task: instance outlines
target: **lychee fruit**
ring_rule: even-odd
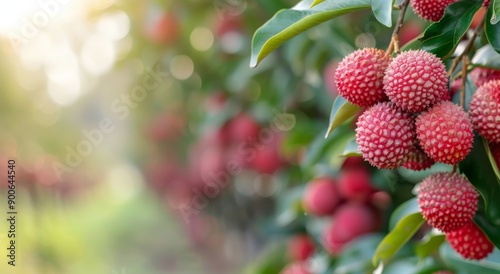
[[[258,138],[260,130],[260,126],[255,120],[255,119],[248,114],[244,113],[240,113],[240,114],[234,117],[226,124],[229,137],[232,142],[239,144],[243,142],[255,142]]]
[[[342,170],[353,169],[363,168],[367,167],[366,163],[361,156],[350,156],[352,157],[347,157],[344,161],[341,167]]]
[[[408,154],[406,159],[403,163],[402,165],[404,168],[416,171],[419,171],[427,169],[434,165],[435,161],[426,154],[418,145],[414,145]]]
[[[305,192],[303,203],[304,208],[306,212],[319,216],[323,216],[333,214],[341,200],[336,184],[336,183],[332,178],[326,177],[322,177],[312,180],[307,186]]]
[[[494,246],[484,233],[475,223],[471,221],[463,227],[455,231],[450,232],[446,233],[446,237],[451,247],[465,258],[473,260],[479,260],[487,257],[493,250]]]
[[[461,89],[462,85],[462,79],[461,77],[456,79],[451,83],[450,88],[450,98],[451,98]]]
[[[340,194],[345,198],[349,200],[360,201],[366,201],[370,195],[374,190],[371,183],[369,171],[363,168],[359,168],[357,169],[343,170],[340,174],[338,180],[338,186]]]
[[[500,141],[500,80],[495,80],[487,83],[480,87],[472,97],[469,109],[470,116],[473,124],[478,133],[489,141],[499,143]]]
[[[444,99],[449,98],[448,85],[448,79],[446,69],[442,61],[433,54],[422,50],[411,50],[402,53],[393,59],[391,63],[388,67],[383,81],[385,92],[390,100],[403,110],[414,112],[419,112]]]
[[[440,20],[443,17],[446,7],[458,0],[438,0],[440,1],[432,0],[410,0],[411,5],[415,13],[421,18],[427,21],[431,21],[436,22]]]
[[[448,232],[458,230],[471,221],[477,209],[479,195],[473,185],[463,176],[456,173],[440,172],[426,177],[422,182],[419,187],[417,198],[423,216],[431,226],[444,232]]]
[[[315,247],[314,243],[309,236],[305,235],[296,235],[289,240],[288,247],[288,255],[291,260],[296,261],[305,261],[314,253]]]
[[[280,273],[281,274],[311,274],[308,264],[305,262],[295,262],[286,266]]]
[[[382,83],[385,71],[390,61],[390,56],[386,55],[385,51],[373,48],[365,48],[356,51],[348,55],[339,63],[335,76],[336,83],[339,94],[351,103],[361,106],[371,106],[378,102],[386,101],[387,99],[383,89]]]
[[[478,88],[482,86],[486,83],[493,80],[500,80],[500,70],[497,70],[489,68],[478,67],[473,70],[472,70],[470,74],[473,81],[476,85]]]
[[[484,0],[483,5],[483,7],[488,7],[491,1],[489,0]]]
[[[413,146],[414,132],[413,119],[410,114],[402,111],[392,104],[388,102],[376,104],[365,111],[358,119],[356,131],[356,140],[358,147],[364,158],[372,165],[378,168],[393,169],[399,167]]]
[[[418,139],[421,147],[433,160],[447,164],[453,165],[463,160],[471,150],[473,143],[473,127],[467,113],[459,106],[449,101],[443,101],[424,112],[419,115],[416,120],[416,130]]]

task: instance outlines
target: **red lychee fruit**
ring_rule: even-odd
[[[465,258],[467,259],[478,260],[485,258],[493,251],[494,246],[484,233],[475,223],[471,221],[459,230],[454,231],[446,233],[446,237],[451,247]]]
[[[488,7],[490,3],[490,0],[484,0],[483,5],[483,7]]]
[[[348,55],[340,62],[336,71],[335,78],[338,91],[342,97],[354,104],[361,106],[371,106],[378,102],[386,101],[387,99],[383,89],[382,83],[385,71],[390,61],[390,56],[386,55],[385,51],[373,48],[365,48],[356,51]]]
[[[347,204],[343,206],[335,213],[333,221],[323,233],[323,243],[326,250],[333,254],[339,254],[342,250],[344,246],[354,239],[365,234],[376,231],[378,227],[378,221],[374,212],[372,209],[362,204]]]
[[[264,174],[273,174],[277,171],[284,166],[284,160],[280,153],[281,142],[282,138],[279,134],[274,134],[270,143],[266,144],[262,144],[262,148],[257,150],[254,158],[249,164],[249,166],[259,173]]]
[[[419,187],[417,198],[423,216],[431,226],[445,232],[454,231],[461,228],[471,221],[477,209],[479,195],[473,185],[463,176],[456,173],[440,172],[431,175],[424,179]]]
[[[448,85],[448,79],[446,69],[442,61],[433,54],[422,50],[411,50],[402,53],[395,58],[388,67],[383,81],[385,92],[390,100],[402,109],[412,112],[419,112],[444,99],[449,98]]]
[[[453,165],[463,160],[471,150],[473,143],[473,127],[468,115],[460,106],[448,101],[444,101],[436,105],[419,115],[416,120],[416,130],[418,139],[421,147],[433,160],[447,164]]]
[[[338,93],[338,90],[336,84],[335,76],[337,68],[339,64],[338,60],[333,60],[326,65],[324,69],[323,76],[324,85],[328,92],[333,98],[337,97]]]
[[[440,1],[432,0],[410,0],[411,5],[413,8],[415,13],[421,18],[427,21],[431,21],[436,22],[440,20],[443,17],[446,7],[459,0],[438,0]]]
[[[500,80],[500,70],[491,69],[489,68],[478,67],[473,70],[472,70],[470,74],[473,81],[476,85],[478,88],[482,86],[486,83],[493,80]]]
[[[495,80],[487,83],[480,87],[472,97],[469,109],[470,116],[473,124],[478,133],[489,141],[499,143],[500,141],[500,80]]]
[[[404,45],[416,38],[422,33],[422,27],[419,22],[416,21],[418,20],[413,20],[406,22],[400,30],[399,39],[401,45]]]
[[[338,180],[338,186],[340,194],[345,198],[349,200],[360,201],[366,201],[367,199],[374,190],[371,183],[369,171],[363,168],[359,168],[357,169],[343,170],[340,174]]]
[[[412,116],[408,113],[401,111],[390,102],[386,102],[376,104],[365,111],[358,119],[356,131],[356,140],[358,147],[364,158],[372,165],[378,168],[393,169],[399,167],[413,146],[413,141],[415,136]]]
[[[310,272],[308,264],[305,262],[294,262],[285,267],[280,273],[281,274],[310,274],[313,272]]]
[[[368,167],[363,159],[363,157],[359,156],[352,156],[346,158],[341,167],[342,170],[364,168]]]
[[[419,171],[427,169],[434,165],[435,161],[426,154],[418,145],[414,145],[407,156],[406,160],[404,161],[402,165],[404,168],[416,171]]]
[[[260,131],[260,126],[255,120],[255,119],[248,114],[242,113],[232,118],[227,124],[226,123],[229,139],[238,145],[243,142],[256,142]]]
[[[336,184],[336,182],[331,178],[326,177],[322,177],[312,180],[307,186],[304,197],[303,204],[305,211],[312,214],[319,216],[323,216],[332,214],[336,210],[337,206],[340,202],[340,198]]]
[[[179,37],[180,31],[180,24],[177,18],[177,16],[172,13],[168,13],[163,15],[156,20],[148,31],[148,35],[153,42],[163,45],[167,44],[171,44],[177,41]]]
[[[308,259],[314,252],[315,248],[315,244],[314,243],[309,236],[305,235],[296,235],[289,240],[288,247],[288,255],[291,260],[296,261],[304,261]]]
[[[490,143],[489,146],[492,154],[496,162],[496,164],[499,170],[500,170],[500,143]]]
[[[390,194],[384,191],[379,191],[372,193],[369,198],[369,201],[372,206],[377,209],[381,211],[385,211],[390,206],[392,202],[392,198]]]

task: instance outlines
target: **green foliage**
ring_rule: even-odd
[[[347,120],[352,117],[359,112],[360,108],[356,105],[349,102],[342,97],[338,95],[333,104],[330,115],[330,120],[329,124],[325,138],[327,138],[330,134],[333,131],[339,126]]]
[[[485,33],[488,40],[491,45],[495,50],[496,52],[500,53],[500,24],[492,24],[492,22],[488,20],[486,20],[485,25]],[[492,18],[495,13],[493,6],[488,9],[487,16],[487,18]],[[498,14],[494,15],[498,17]]]
[[[394,0],[372,0],[372,9],[375,16],[378,21],[384,25],[388,27],[392,27],[392,10],[393,8]]]

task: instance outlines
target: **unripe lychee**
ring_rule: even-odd
[[[467,113],[459,106],[449,101],[444,101],[436,105],[419,115],[416,120],[416,130],[418,139],[421,147],[433,160],[447,164],[453,165],[463,160],[471,150],[473,143],[473,127]]]
[[[304,261],[308,259],[314,252],[315,246],[313,242],[309,236],[305,235],[296,235],[289,240],[288,247],[288,255],[292,261]]]
[[[341,171],[338,180],[338,186],[340,194],[345,198],[349,200],[362,201],[366,201],[370,195],[374,190],[371,184],[370,175],[368,170],[363,168],[359,168],[355,169],[350,169]]]
[[[490,142],[500,143],[500,80],[495,80],[487,83],[480,87],[472,97],[469,109],[470,116],[475,129],[477,130],[479,134],[485,138]]]
[[[383,82],[385,92],[391,101],[404,110],[412,112],[419,112],[424,110],[431,105],[449,97],[447,72],[443,62],[437,57],[431,53],[421,50],[411,50],[402,53],[393,59],[391,63],[388,67]]]
[[[384,73],[389,63],[390,59],[383,50],[372,48],[365,48],[356,51],[348,55],[340,62],[336,71],[335,78],[338,91],[342,97],[354,104],[361,106],[370,106],[376,103],[387,100],[382,84]]]
[[[446,233],[446,237],[451,247],[465,258],[467,259],[478,260],[485,258],[492,252],[494,247],[492,243],[475,223],[471,221],[460,229],[455,231]]]
[[[454,231],[461,228],[471,221],[477,209],[479,195],[473,185],[463,176],[456,173],[439,172],[426,177],[422,182],[419,187],[417,198],[423,216],[431,226],[445,232]]]
[[[493,80],[499,80],[500,78],[500,70],[491,69],[489,68],[478,67],[473,70],[472,70],[470,74],[473,81],[476,85],[478,88],[482,86],[486,83]]]
[[[446,7],[458,0],[438,0],[440,1],[432,0],[410,0],[411,5],[413,8],[415,13],[421,18],[427,21],[431,21],[436,22],[440,20],[443,16]]]
[[[307,186],[304,197],[303,204],[305,211],[314,215],[323,216],[331,214],[336,210],[337,206],[340,202],[340,198],[336,184],[334,180],[330,178],[326,177],[321,177],[323,178],[318,178],[310,182]]]
[[[415,145],[410,151],[402,165],[404,168],[416,171],[419,171],[427,169],[431,167],[435,162],[432,158],[431,158],[417,145]]]
[[[286,266],[280,273],[281,274],[311,274],[308,264],[305,262],[295,262]]]
[[[356,131],[356,140],[358,147],[364,158],[372,165],[378,168],[393,169],[399,167],[404,160],[413,145],[414,134],[413,119],[410,114],[402,111],[389,102],[385,102],[376,104],[365,111],[358,119]]]

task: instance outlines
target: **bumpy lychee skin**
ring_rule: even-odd
[[[460,254],[466,259],[479,260],[485,258],[492,252],[494,247],[490,240],[486,236],[475,223],[471,221],[460,229],[455,231],[446,233],[446,238],[450,244],[452,248]]]
[[[485,84],[475,92],[472,98],[469,109],[470,116],[475,128],[479,134],[485,138],[490,142],[500,143],[500,80],[494,80],[496,81],[491,81]]]
[[[411,0],[410,3],[413,8],[415,13],[421,18],[427,21],[431,21],[436,22],[440,20],[443,16],[446,7],[458,0],[438,0],[440,1],[432,0]]]
[[[486,83],[493,80],[499,80],[500,78],[500,70],[498,70],[487,68],[478,67],[473,70],[472,70],[470,74],[473,81],[475,83],[477,87],[481,87],[482,86]]]
[[[474,187],[464,176],[455,173],[439,172],[431,175],[424,179],[420,185],[417,197],[420,208],[423,216],[431,226],[445,232],[455,231],[461,228],[471,221],[477,209],[478,199],[478,194]]]
[[[414,130],[413,123],[413,119],[410,114],[402,111],[389,102],[379,103],[366,110],[358,119],[356,131],[356,141],[364,159],[377,168],[392,169],[399,167],[413,146]]]
[[[413,146],[402,165],[404,168],[416,171],[419,171],[427,169],[434,165],[435,161],[426,154],[419,146],[415,145],[416,146]]]
[[[402,109],[412,112],[419,112],[424,110],[433,104],[449,98],[447,73],[444,65],[440,59],[434,55],[428,52],[420,50],[412,50],[402,53],[395,58],[388,67],[383,81],[385,92],[392,102]]]
[[[318,178],[310,182],[307,186],[304,197],[303,204],[305,211],[312,214],[319,216],[323,216],[331,214],[336,210],[337,206],[340,202],[340,197],[339,192],[337,188],[336,183],[333,179],[326,177],[321,177],[323,178]]]
[[[473,143],[473,129],[472,124],[466,112],[459,106],[447,100],[436,105],[419,115],[416,120],[416,130],[418,139],[421,147],[433,160],[447,164],[453,165],[463,160],[471,150]]]
[[[339,64],[335,75],[336,83],[339,94],[351,103],[361,106],[371,106],[378,102],[386,101],[387,99],[383,89],[382,82],[385,71],[389,63],[390,59],[383,50],[372,48],[365,48],[356,51],[346,56]]]

